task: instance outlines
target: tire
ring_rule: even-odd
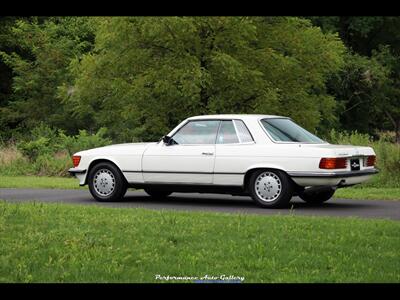
[[[165,198],[169,196],[169,195],[173,193],[169,191],[156,190],[156,189],[155,189],[148,188],[144,189],[146,193],[152,197],[153,198]]]
[[[110,202],[117,201],[123,198],[127,190],[128,186],[125,179],[120,171],[114,164],[106,162],[101,162],[92,167],[89,172],[88,177],[88,183],[90,192],[95,199],[96,200],[102,202]]]
[[[284,172],[277,170],[271,170],[266,169],[255,171],[251,176],[248,185],[248,189],[253,200],[260,206],[264,208],[278,208],[287,207],[292,197],[293,193],[293,185],[290,179]]]
[[[321,204],[331,199],[335,192],[335,190],[330,188],[320,191],[308,191],[310,192],[304,191],[299,193],[299,197],[304,201],[311,204]]]

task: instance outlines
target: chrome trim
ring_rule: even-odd
[[[357,171],[350,171],[328,172],[295,172],[297,171],[291,172],[287,172],[289,176],[294,177],[306,177],[327,178],[342,178],[349,177],[366,176],[375,174],[379,172],[380,171],[375,168],[373,169],[369,169]]]
[[[226,119],[218,118],[196,119],[192,119],[188,118],[179,124],[183,123],[180,127],[178,123],[178,125],[168,134],[172,133],[171,138],[176,134],[187,124],[192,121],[218,121],[220,122],[218,126],[216,138],[217,140],[222,120],[223,121],[232,121],[233,124],[236,132],[236,134],[240,142],[240,138],[237,132],[236,126],[234,122],[234,120],[238,120],[243,122],[251,137],[253,141],[251,142],[228,143],[226,144],[217,144],[216,141],[212,144],[182,144],[168,145],[171,146],[195,146],[216,145],[243,145],[256,144],[256,142],[253,136],[246,123],[243,119],[238,118]],[[163,141],[161,140],[156,144],[158,144]]]
[[[71,168],[67,171],[71,174],[69,175],[79,174],[86,173],[86,169],[81,169]]]
[[[134,170],[122,170],[123,173],[149,173],[168,174],[197,174],[224,175],[243,175],[246,173],[230,172],[201,172],[181,171],[164,171],[150,170],[146,171]]]

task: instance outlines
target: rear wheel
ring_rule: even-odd
[[[111,201],[115,201],[119,200],[124,197],[127,190],[127,184],[125,179],[120,171],[116,166],[111,163],[106,162],[102,162],[95,165],[90,171],[88,175],[88,181],[89,189],[92,195],[97,201],[106,202]]]
[[[250,178],[249,183],[248,189],[253,200],[260,206],[266,208],[275,208],[286,207],[292,197],[293,191],[293,187],[291,182],[287,175],[283,172],[278,170],[260,170],[253,173]]]
[[[306,191],[308,190],[299,193],[299,197],[304,201],[311,204],[321,204],[331,199],[335,192],[335,190],[330,188],[320,191]]]
[[[164,191],[160,190],[145,188],[147,189],[144,189],[147,194],[154,198],[165,198],[169,196],[169,195],[173,193],[169,191]]]

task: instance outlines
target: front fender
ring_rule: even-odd
[[[117,166],[125,178],[126,179],[127,179],[122,170],[120,162],[117,161],[114,157],[106,156],[99,155],[99,156],[92,157],[90,158],[82,156],[81,161],[79,165],[79,169],[83,169],[87,171],[86,172],[77,174],[74,174],[79,180],[80,185],[84,185],[87,184],[87,177],[90,170],[93,166],[95,163],[103,161],[106,162],[110,162]]]

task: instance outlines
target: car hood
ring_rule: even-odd
[[[107,146],[90,149],[78,152],[74,155],[115,155],[113,154],[124,155],[128,154],[131,155],[137,155],[142,154],[147,147],[152,144],[157,144],[154,142],[152,143],[126,143],[110,145]]]

